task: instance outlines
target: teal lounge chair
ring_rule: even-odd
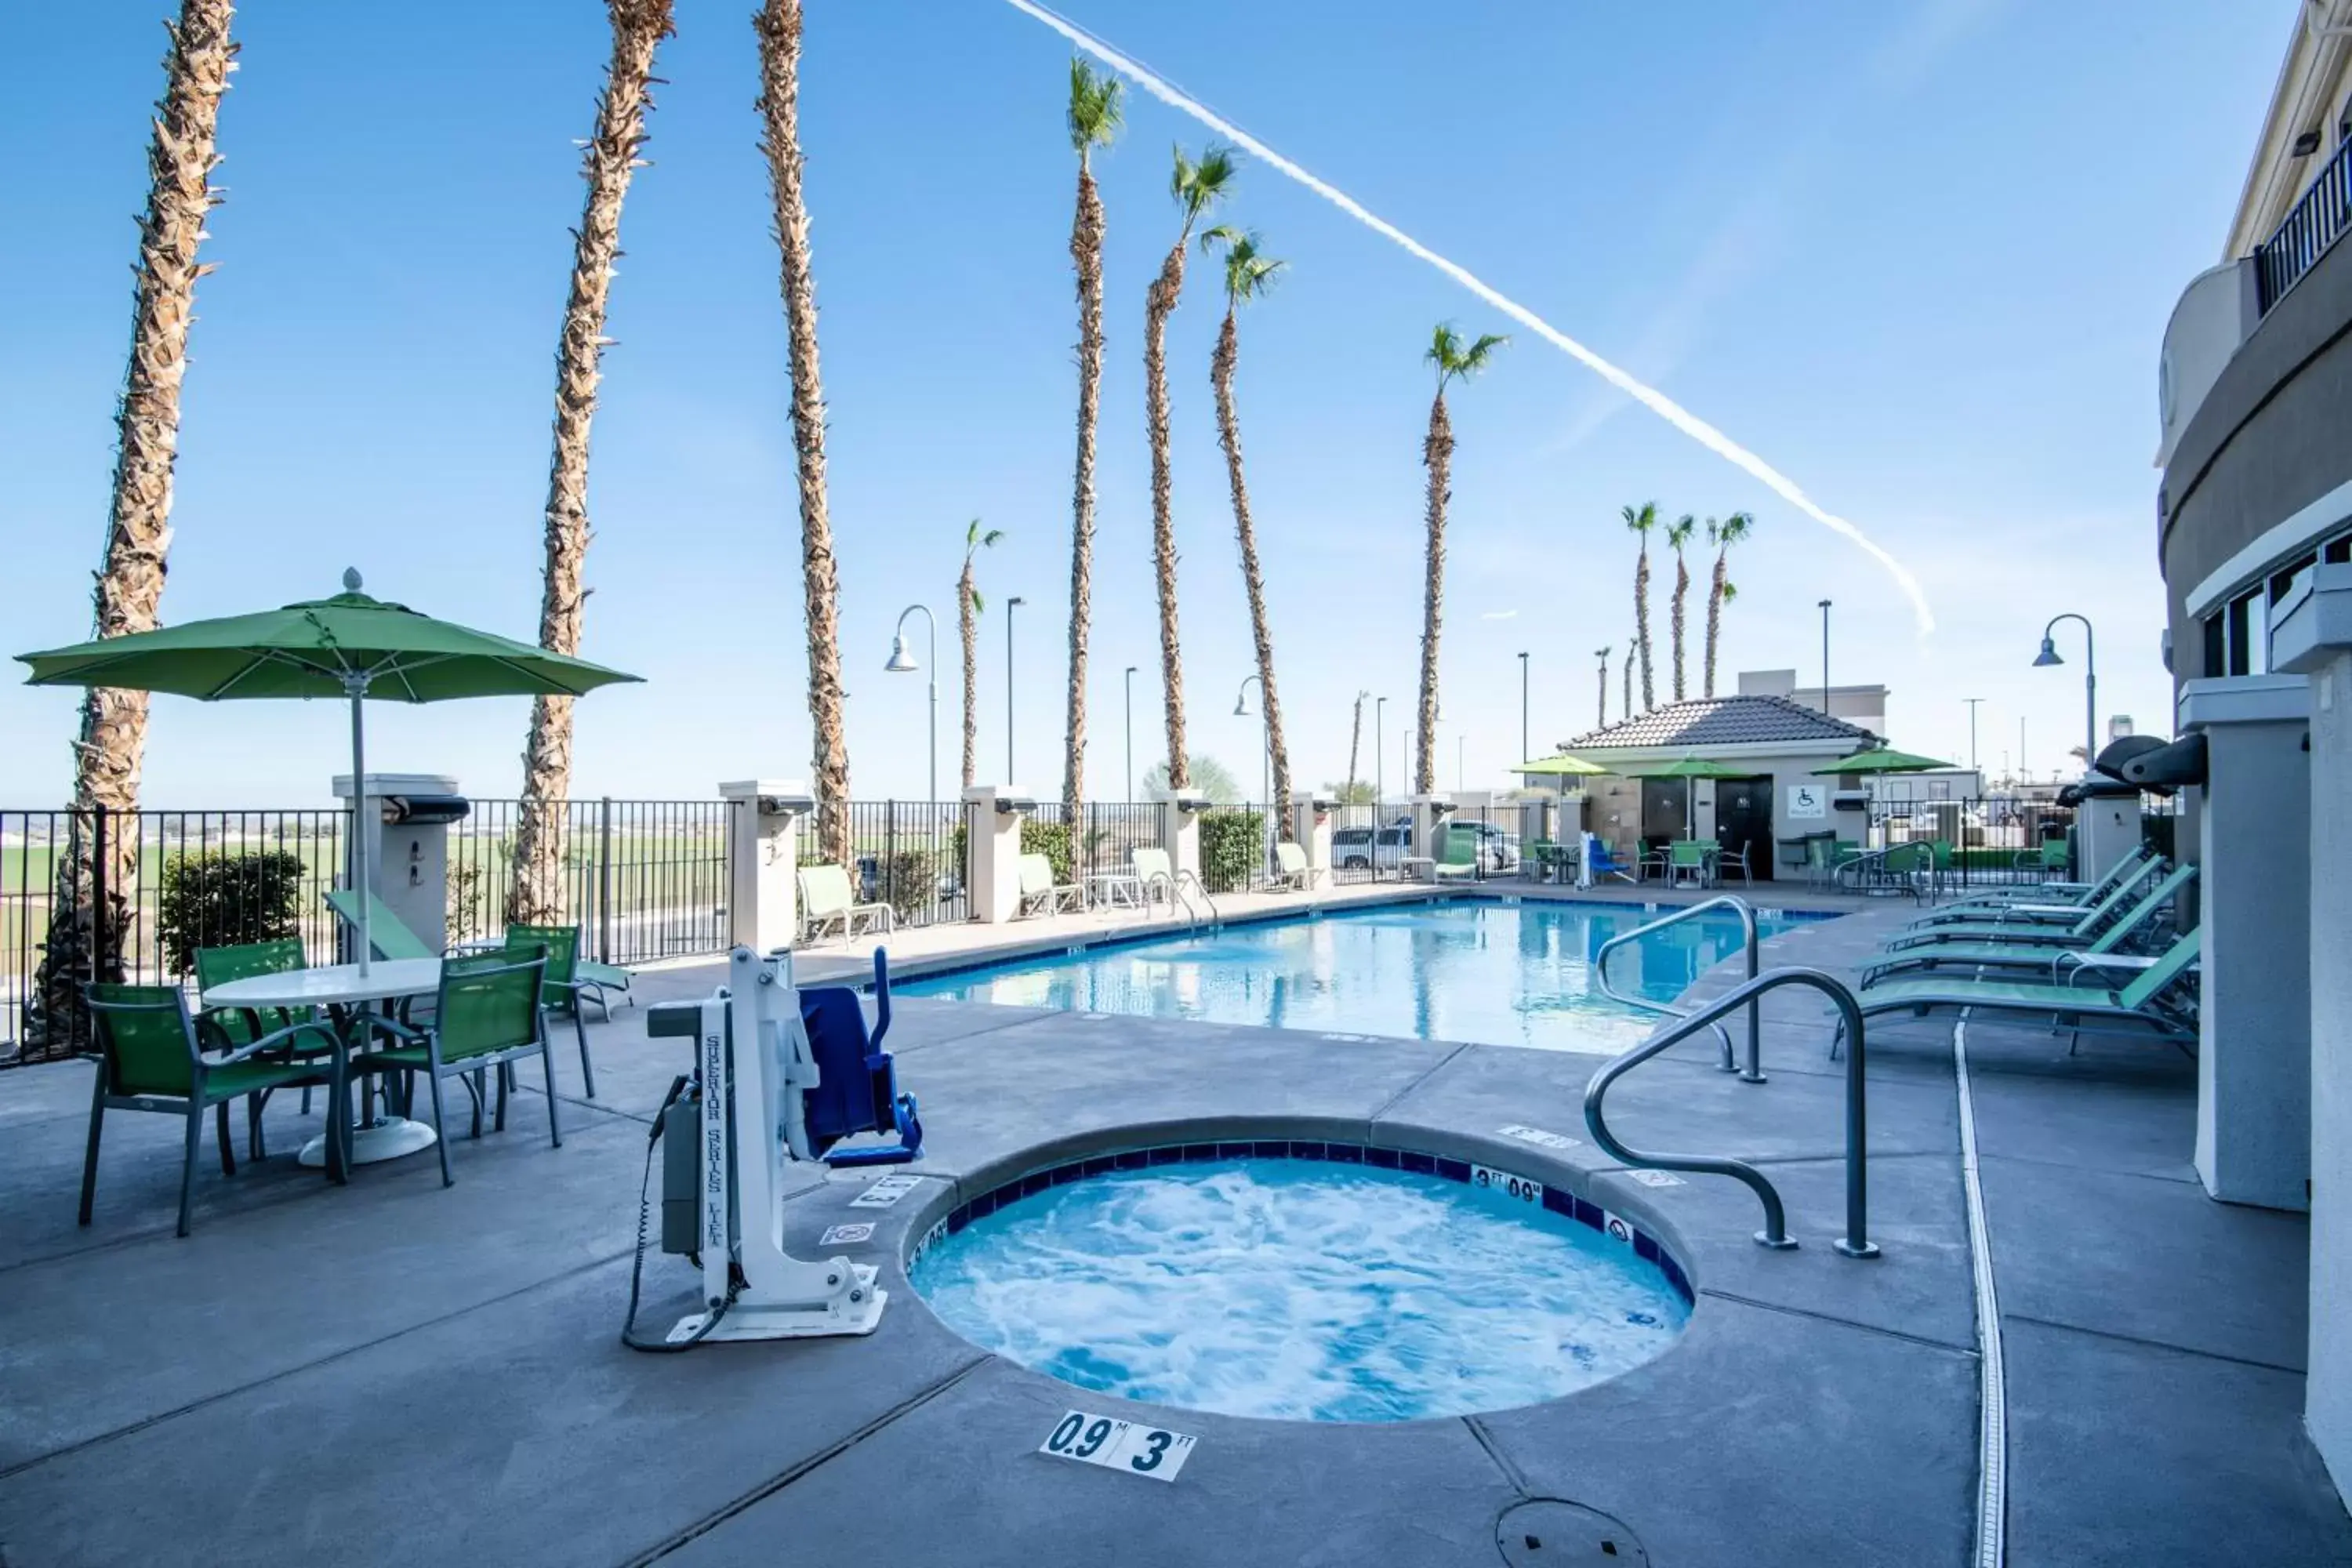
[[[1433,879],[1453,877],[1476,878],[1480,872],[1481,835],[1469,826],[1448,824],[1439,836],[1440,852],[1433,866]]]
[[[2045,882],[1987,890],[1971,894],[1947,906],[1948,910],[1997,908],[2010,904],[2069,905],[2086,910],[2121,883],[2147,875],[2156,856],[2145,844],[2135,847],[2095,883]]]
[[[1972,934],[2000,941],[2006,933],[1995,928],[2007,927],[2013,931],[2037,927],[2069,930],[2086,939],[2124,910],[2140,884],[2168,868],[2160,858],[2144,862],[2138,872],[2123,879],[2088,907],[2073,903],[2013,903],[1993,906],[1940,908],[1912,921],[1888,945],[1904,945],[1904,939],[1938,929],[1966,929]]]
[[[1902,1011],[1922,1016],[1936,1008],[1965,1007],[1993,1012],[2052,1015],[2079,1033],[2086,1021],[2140,1025],[2177,1042],[2196,1037],[2197,1024],[2193,1010],[2168,1004],[2167,995],[2200,956],[2200,932],[2193,929],[2177,939],[2154,965],[2122,989],[1997,980],[1972,980],[1955,975],[1927,976],[1893,981],[1863,990],[1855,998],[1864,1017]],[[1832,1058],[1841,1052],[1843,1024],[1830,1047]]]
[[[2070,946],[2043,931],[2030,928],[2007,940],[1975,941],[1966,940],[1934,941],[1881,950],[1864,966],[1862,984],[1867,989],[1882,976],[1897,971],[1950,966],[1977,966],[2050,972],[2054,975],[2070,954],[2080,967],[2082,956],[2105,957],[2120,953],[2124,943],[2152,931],[2167,905],[2197,874],[2194,867],[2179,867],[2141,897],[2137,903],[2084,947]],[[1930,938],[1962,928],[1946,927],[1915,934]]]

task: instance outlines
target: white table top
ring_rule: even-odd
[[[438,958],[371,962],[363,971],[358,964],[321,966],[227,982],[203,993],[205,1006],[298,1006],[352,1003],[429,994],[438,990],[442,963]]]

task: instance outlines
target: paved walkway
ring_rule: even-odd
[[[634,1354],[619,1347],[648,1117],[685,1056],[629,1011],[594,1031],[600,1100],[580,1098],[575,1062],[558,1061],[564,1147],[548,1146],[546,1100],[523,1095],[508,1131],[455,1144],[457,1186],[444,1192],[430,1158],[367,1168],[337,1192],[279,1155],[227,1181],[206,1171],[193,1238],[172,1238],[178,1131],[168,1117],[110,1118],[95,1226],[72,1224],[89,1079],[79,1063],[0,1074],[0,1559],[11,1568],[132,1563],[780,1563],[1496,1564],[1501,1514],[1530,1498],[1567,1498],[1615,1516],[1657,1564],[1967,1564],[1973,1546],[1979,1367],[1948,1019],[1875,1029],[1870,1074],[1875,1263],[1839,1258],[1842,1082],[1817,1006],[1790,994],[1767,1003],[1767,1085],[1723,1076],[1696,1041],[1626,1079],[1611,1103],[1629,1142],[1727,1149],[1759,1158],[1789,1198],[1795,1253],[1754,1247],[1755,1199],[1729,1182],[1642,1186],[1588,1144],[1555,1156],[1495,1136],[1508,1122],[1584,1135],[1578,1105],[1598,1058],[1441,1041],[1373,1040],[904,999],[890,1040],[931,1132],[923,1185],[876,1238],[894,1299],[875,1338]],[[1663,1358],[1563,1401],[1465,1419],[1350,1427],[1160,1414],[1202,1441],[1177,1486],[1151,1486],[1033,1452],[1069,1404],[1118,1409],[981,1352],[937,1323],[894,1268],[900,1242],[957,1200],[1062,1152],[1276,1127],[1502,1163],[1645,1220],[1690,1267],[1701,1296],[1685,1341]],[[2063,1036],[1970,1023],[1968,1041],[2011,1380],[2011,1562],[2033,1565],[2352,1563],[2352,1529],[2300,1431],[2304,1229],[2300,1218],[2210,1204],[2187,1173],[2194,1068],[2170,1048],[2106,1041],[2069,1058]],[[1899,911],[1885,908],[1777,937],[1769,960],[1843,967]],[[795,1173],[787,1238],[806,1248],[867,1179]],[[650,1258],[645,1321],[664,1324],[690,1304],[684,1264]],[[703,992],[709,969],[645,976],[646,998]],[[289,1151],[310,1127],[289,1103],[271,1107],[273,1147]]]

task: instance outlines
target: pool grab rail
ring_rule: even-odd
[[[1722,894],[1685,907],[1604,942],[1594,958],[1593,972],[1601,991],[1611,999],[1633,1007],[1678,1018],[1691,1016],[1684,1010],[1643,996],[1619,992],[1609,981],[1607,963],[1611,953],[1648,935],[1714,910],[1729,909],[1737,912],[1742,924],[1748,981],[1754,982],[1759,972],[1759,932],[1753,907],[1739,896]],[[1726,1072],[1739,1071],[1743,1081],[1759,1084],[1767,1080],[1760,1068],[1759,1019],[1755,1006],[1748,1007],[1747,1064],[1743,1072],[1735,1066],[1734,1048],[1728,1033],[1718,1022],[1712,1026],[1720,1046],[1719,1069]]]
[[[1157,871],[1146,881],[1144,904],[1147,919],[1154,889],[1165,889],[1171,909],[1181,906],[1188,921],[1188,931],[1196,932],[1204,921],[1192,900],[1192,894],[1197,893],[1201,901],[1206,905],[1209,912],[1206,923],[1213,930],[1221,928],[1223,917],[1196,873],[1185,868],[1172,876]]]
[[[1585,1120],[1596,1143],[1611,1156],[1631,1166],[1727,1175],[1748,1184],[1764,1206],[1765,1226],[1755,1237],[1759,1245],[1780,1250],[1798,1245],[1787,1236],[1784,1205],[1774,1185],[1755,1167],[1734,1158],[1633,1150],[1621,1142],[1606,1126],[1602,1103],[1611,1086],[1624,1075],[1737,1008],[1754,1005],[1766,993],[1790,984],[1809,986],[1827,994],[1837,1008],[1852,1048],[1847,1054],[1845,1106],[1846,1234],[1833,1247],[1848,1258],[1865,1258],[1879,1257],[1879,1248],[1867,1239],[1865,1047],[1864,1018],[1853,993],[1835,978],[1818,969],[1793,967],[1775,970],[1747,982],[1709,1005],[1684,1017],[1655,1038],[1610,1061],[1590,1080],[1584,1099]]]

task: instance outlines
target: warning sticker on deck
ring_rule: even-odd
[[[919,1186],[921,1179],[911,1175],[899,1174],[883,1177],[870,1184],[860,1195],[851,1201],[850,1206],[880,1207],[892,1206]]]
[[[1581,1147],[1580,1140],[1526,1125],[1511,1124],[1497,1129],[1497,1135],[1544,1147],[1561,1150]]]
[[[819,1246],[827,1247],[865,1242],[872,1238],[876,1226],[871,1221],[834,1226],[826,1229],[820,1237]]]

